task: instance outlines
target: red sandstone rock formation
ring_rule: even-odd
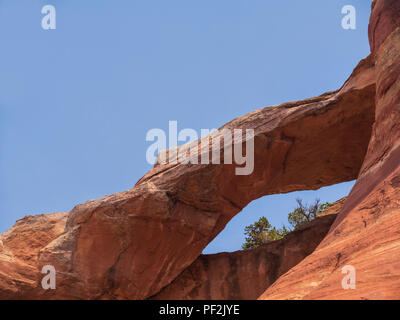
[[[341,90],[310,99],[261,109],[228,123],[224,128],[255,128],[255,166],[253,174],[246,176],[235,175],[235,165],[159,165],[143,177],[132,190],[113,195],[79,205],[70,212],[65,234],[42,250],[40,257],[41,264],[53,264],[59,272],[59,295],[70,296],[72,291],[79,298],[126,298],[143,299],[154,295],[171,282],[197,258],[205,247],[225,226],[228,221],[251,201],[264,195],[306,189],[315,189],[324,186],[354,179],[358,174],[370,136],[374,113],[375,80],[371,58],[361,62]]]
[[[400,2],[395,0],[374,0],[372,6],[372,12],[370,20],[369,28],[368,32],[371,50],[372,53],[375,54],[379,48],[390,34],[398,27],[400,27]]]
[[[45,293],[58,298],[120,298],[143,299],[154,295],[171,282],[199,256],[204,248],[224,227],[229,220],[251,201],[264,195],[306,189],[315,189],[324,186],[354,179],[358,174],[369,141],[374,114],[375,81],[373,61],[369,58],[362,61],[345,84],[339,91],[328,93],[316,98],[260,109],[230,122],[223,128],[255,128],[255,166],[253,174],[246,176],[236,176],[234,165],[158,165],[141,179],[132,190],[112,195],[76,206],[70,213],[64,233],[40,251],[39,265],[55,265],[57,272],[57,291]],[[39,288],[37,296],[44,294]]]
[[[158,165],[143,177],[132,190],[112,195],[76,206],[69,214],[65,230],[56,227],[44,237],[40,236],[32,256],[23,252],[28,240],[21,238],[20,243],[10,241],[19,235],[15,228],[2,236],[3,248],[0,257],[0,298],[144,299],[155,295],[172,282],[198,258],[202,250],[224,227],[229,220],[251,201],[264,195],[316,188],[358,178],[357,183],[326,238],[311,255],[278,279],[261,297],[267,299],[308,298],[312,299],[333,298],[399,298],[400,279],[399,270],[400,231],[397,189],[399,185],[399,101],[400,38],[398,12],[398,2],[394,0],[376,0],[374,6],[370,28],[371,56],[361,62],[341,89],[315,98],[261,109],[232,121],[222,128],[250,128],[255,130],[255,170],[250,176],[236,176],[234,165]],[[41,267],[47,264],[55,265],[57,272],[57,290],[44,292],[38,284]],[[349,263],[357,269],[357,290],[342,290],[340,267]],[[42,227],[34,224],[28,235],[36,237],[35,228],[47,228],[46,216]]]
[[[12,299],[23,298],[29,296],[30,292],[38,289],[38,275],[41,270],[40,265],[37,263],[39,251],[64,232],[67,217],[67,213],[54,213],[45,215],[29,216],[19,220],[11,229],[0,236],[0,298],[5,299]],[[35,291],[31,297],[37,296]]]
[[[369,147],[357,182],[331,230],[315,252],[282,277],[262,295],[260,299],[400,299],[400,198],[399,194],[400,180],[400,76],[400,3],[396,0],[379,0],[374,2],[370,26],[370,40],[376,66],[376,115]],[[343,290],[341,283],[343,276],[340,269],[346,265],[352,265],[356,270],[356,290]]]

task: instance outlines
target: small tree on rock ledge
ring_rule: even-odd
[[[332,204],[328,202],[321,204],[319,199],[316,199],[312,205],[304,205],[301,199],[296,199],[297,203],[297,206],[294,211],[288,214],[288,221],[291,228],[284,226],[280,229],[271,226],[271,225],[266,217],[262,217],[255,223],[245,227],[245,236],[246,234],[245,242],[242,246],[243,250],[253,249],[268,242],[281,239],[289,233],[304,224],[313,220],[322,212],[332,205]]]

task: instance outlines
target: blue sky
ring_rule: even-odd
[[[0,0],[0,141],[0,233],[10,228],[16,220],[26,215],[69,210],[78,203],[131,188],[151,167],[146,161],[145,154],[150,143],[145,141],[147,131],[153,128],[168,129],[168,120],[177,120],[180,128],[217,128],[234,118],[260,107],[314,96],[340,87],[360,59],[369,54],[367,28],[371,1],[359,0],[282,0],[278,1],[256,0],[122,0],[116,1]],[[244,227],[265,215],[274,226],[286,222],[287,213],[295,207],[295,198],[300,197],[310,202],[317,196],[323,201],[335,201],[348,193],[353,183],[347,183],[313,192],[309,191],[264,197],[247,206],[206,249],[207,253],[240,249]],[[41,27],[41,8],[48,3],[54,5],[57,11],[57,29],[45,31]],[[355,6],[357,13],[357,30],[344,30],[341,26],[341,7],[349,4]]]

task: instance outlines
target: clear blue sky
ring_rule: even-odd
[[[145,141],[146,132],[153,128],[167,129],[169,120],[178,120],[179,128],[217,128],[234,118],[260,107],[314,96],[340,87],[359,60],[369,54],[367,34],[371,0],[279,0],[120,0],[116,1],[0,0],[0,233],[10,228],[16,220],[26,215],[69,210],[78,203],[131,188],[151,167],[146,161],[145,152],[150,143]],[[334,201],[347,194],[353,184],[348,183],[316,191],[269,196],[250,203],[204,251],[209,252],[238,250],[243,240],[243,228],[265,214],[273,225],[279,226],[286,221],[287,212],[295,208],[295,197],[301,197],[310,202],[317,196],[324,201]],[[41,27],[41,8],[46,4],[55,5],[57,12],[57,30],[44,31]],[[349,3],[357,8],[357,30],[344,30],[341,26],[341,8]]]

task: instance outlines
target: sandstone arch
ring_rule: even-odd
[[[223,128],[255,128],[255,172],[249,176],[236,176],[232,165],[160,165],[151,170],[130,190],[78,205],[70,212],[64,232],[50,243],[43,241],[39,256],[24,264],[14,254],[7,241],[1,246],[1,269],[12,270],[12,275],[0,274],[1,297],[65,298],[117,298],[144,299],[154,295],[170,283],[196,259],[204,248],[245,205],[263,195],[315,188],[358,178],[356,185],[327,236],[315,251],[301,263],[279,278],[261,297],[266,299],[289,298],[399,298],[400,278],[398,271],[400,251],[398,182],[400,158],[399,143],[399,97],[400,35],[399,2],[394,0],[375,0],[370,25],[371,56],[361,61],[348,80],[341,89],[314,98],[261,109],[229,122]],[[54,264],[59,272],[58,292],[37,292],[34,268],[44,264]],[[340,286],[340,267],[345,264],[354,264],[363,276],[360,291],[344,291]],[[24,290],[14,291],[13,277],[25,282]]]
[[[370,57],[362,61],[342,88],[315,98],[260,109],[226,124],[223,128],[255,128],[255,170],[250,176],[236,176],[233,165],[159,165],[144,176],[132,190],[116,194],[76,206],[70,213],[65,234],[43,249],[40,256],[40,264],[54,263],[62,273],[63,279],[61,285],[67,297],[72,292],[78,292],[77,298],[126,298],[143,299],[153,295],[169,283],[201,254],[202,250],[224,227],[229,220],[251,201],[265,195],[320,187],[353,179],[357,177],[369,141],[374,114],[375,79],[373,62]]]
[[[395,0],[375,0],[370,21],[369,34],[371,47],[376,63],[376,113],[373,131],[366,156],[358,179],[343,208],[327,236],[318,247],[316,251],[282,277],[262,295],[260,299],[400,299],[400,201],[399,197],[400,153],[399,141],[400,135],[399,119],[400,91],[400,2]],[[344,290],[341,286],[342,275],[341,268],[346,265],[352,265],[357,272],[356,290]]]

